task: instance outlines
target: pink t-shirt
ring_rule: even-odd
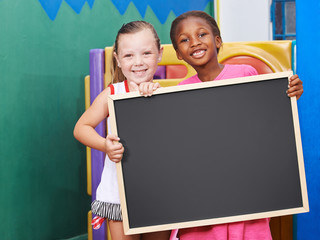
[[[178,233],[180,240],[272,240],[269,223],[270,218],[261,219],[248,221],[244,221],[231,223],[215,225],[201,227],[197,227],[182,229],[179,230]],[[230,65],[226,64],[220,74],[213,80],[218,80],[234,78],[249,76],[258,74],[256,70],[252,67],[248,65]],[[202,81],[195,75],[179,83],[179,85],[189,84],[196,83],[201,83]]]
[[[214,79],[212,80],[218,80],[236,78],[250,76],[254,75],[258,75],[258,73],[256,70],[256,69],[249,65],[232,65],[226,64],[223,69],[218,76]],[[187,79],[186,79],[179,83],[179,85],[190,84],[195,83],[199,83],[203,82],[198,78],[198,75],[195,75],[191,77]]]

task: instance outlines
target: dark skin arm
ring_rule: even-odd
[[[289,97],[294,97],[294,96],[298,99],[300,98],[303,92],[303,84],[301,80],[299,78],[297,74],[296,74],[292,76],[291,75],[288,88],[287,93]]]

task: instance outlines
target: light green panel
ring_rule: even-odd
[[[87,232],[87,213],[90,208],[90,198],[86,193],[86,170],[85,147],[75,140],[72,133],[74,125],[84,110],[84,77],[89,74],[89,49],[112,46],[117,31],[123,23],[142,18],[132,3],[123,17],[109,0],[96,0],[92,9],[86,4],[78,15],[63,1],[55,21],[51,21],[38,1],[11,0],[0,0],[0,190],[0,210],[1,214],[0,239],[7,240],[38,240],[62,239],[81,236]],[[163,43],[170,43],[169,36],[170,24],[175,17],[171,12],[165,24],[161,24],[149,7],[144,19],[154,24]]]

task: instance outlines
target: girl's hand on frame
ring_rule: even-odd
[[[303,84],[301,80],[299,78],[297,74],[291,76],[289,80],[289,89],[287,91],[288,96],[290,97],[294,97],[294,96],[298,99],[300,98],[303,92]]]
[[[117,163],[118,162],[120,162],[123,156],[124,149],[123,145],[119,142],[120,138],[114,135],[110,135],[107,135],[105,143],[106,147],[106,152],[110,160]]]
[[[156,83],[152,82],[143,82],[138,85],[136,83],[132,82],[130,82],[131,85],[134,90],[139,91],[142,96],[148,97],[152,96],[154,91],[159,88],[160,88],[160,85],[157,81]]]
[[[160,85],[157,81],[156,83],[150,82],[144,82],[139,85],[139,90],[140,94],[146,97],[148,97],[149,95],[149,97],[153,95],[153,93],[156,89],[160,88]]]

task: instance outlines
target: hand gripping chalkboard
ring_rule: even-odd
[[[300,213],[309,211],[303,158],[296,99],[288,97],[286,93],[290,71],[228,80],[223,80],[158,89],[150,98],[141,97],[137,92],[109,96],[108,101],[112,131],[119,136],[125,148],[123,159],[117,166],[118,179],[125,234],[131,234],[239,221]]]

